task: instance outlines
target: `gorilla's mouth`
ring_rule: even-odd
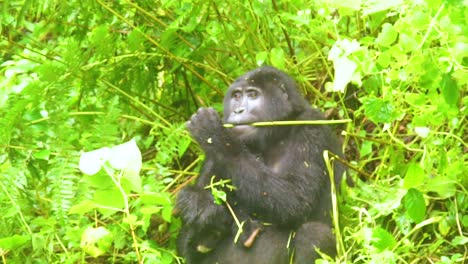
[[[241,138],[241,139],[247,136],[249,136],[255,134],[255,127],[250,125],[244,124],[236,124],[231,128],[235,135],[237,135],[237,137]]]

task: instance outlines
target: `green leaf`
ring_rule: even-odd
[[[461,246],[467,244],[468,242],[468,237],[462,236],[457,236],[452,240],[452,244],[457,246]]]
[[[389,123],[395,120],[398,115],[393,105],[388,101],[384,100],[380,98],[365,98],[361,101],[363,101],[363,105],[365,113],[369,119],[375,123]]]
[[[374,247],[380,251],[384,251],[385,249],[389,249],[393,247],[396,243],[396,242],[393,236],[386,230],[380,227],[376,227],[378,228],[373,229],[372,236],[372,244]]]
[[[45,149],[38,151],[33,154],[34,158],[39,159],[45,160],[49,160],[49,159],[51,152],[51,151],[47,149]]]
[[[123,222],[129,224],[133,224],[137,223],[138,219],[139,218],[135,215],[131,214],[127,217],[124,217],[123,220]]]
[[[372,153],[372,148],[373,142],[371,141],[364,141],[361,146],[360,151],[360,157],[364,157]]]
[[[167,206],[163,208],[162,212],[162,216],[165,221],[170,223],[172,218],[173,211],[173,207],[171,206]]]
[[[96,204],[93,201],[87,200],[84,201],[71,207],[69,211],[69,214],[83,214],[87,212],[92,210],[92,209],[96,208]]]
[[[284,69],[285,67],[285,55],[283,49],[279,48],[273,48],[270,53],[272,65],[280,69]]]
[[[109,251],[113,241],[113,237],[111,232],[104,227],[103,226],[95,228],[91,227],[87,227],[83,233],[81,239],[80,245],[84,251],[94,257],[97,257],[102,255]]]
[[[428,180],[427,184],[425,185],[428,191],[430,191],[437,192],[441,197],[445,198],[452,197],[456,192],[456,186],[457,182],[456,178],[451,179],[453,178],[447,176],[441,175],[437,175],[436,177],[430,178]]]
[[[403,33],[401,33],[399,39],[399,44],[402,49],[405,53],[407,52],[411,52],[417,49],[418,48],[418,44],[414,39],[407,35]]]
[[[30,237],[29,236],[13,235],[13,236],[1,238],[0,241],[0,249],[5,250],[13,250],[18,248],[27,243],[30,239]]]
[[[398,32],[395,29],[392,24],[386,23],[382,26],[382,31],[381,31],[376,39],[376,43],[380,45],[381,46],[388,47],[392,45],[396,40],[398,36]]]
[[[172,203],[170,198],[168,194],[164,193],[145,193],[140,196],[141,201],[145,204],[154,205],[171,205]]]
[[[445,74],[444,74],[440,83],[441,90],[446,103],[452,107],[456,108],[457,107],[460,94],[457,84],[457,82],[451,77],[451,73],[447,73]]]
[[[404,198],[404,203],[407,215],[416,223],[420,223],[423,220],[426,213],[426,207],[424,198],[422,193],[417,190],[413,188],[410,188]]]
[[[257,53],[256,56],[256,62],[258,66],[262,66],[267,59],[268,57],[268,53],[264,51]]]
[[[422,185],[424,183],[425,175],[426,177],[424,170],[423,170],[418,163],[413,162],[409,164],[404,180],[403,188],[408,189]]]
[[[100,212],[104,214],[105,215],[109,215],[115,213],[117,209],[118,210],[122,209],[125,207],[125,203],[122,194],[119,190],[115,189],[110,189],[112,190],[97,190],[94,194],[93,200],[96,204],[108,207],[110,207],[109,209],[98,208]],[[111,208],[115,208],[114,210],[110,209]]]

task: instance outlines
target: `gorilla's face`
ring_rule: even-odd
[[[231,87],[226,95],[225,102],[225,122],[229,124],[234,124],[232,131],[239,139],[244,140],[255,136],[257,128],[251,125],[252,123],[265,120],[265,98],[262,89],[252,86],[240,85]]]

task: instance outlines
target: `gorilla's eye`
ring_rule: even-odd
[[[234,91],[232,94],[232,98],[237,99],[235,100],[239,100],[242,96],[241,92],[239,91]]]
[[[258,92],[255,90],[248,90],[247,92],[247,96],[252,99],[256,99],[258,96]]]

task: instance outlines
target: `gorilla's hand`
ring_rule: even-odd
[[[197,112],[190,119],[186,124],[186,125],[192,136],[200,145],[205,152],[209,155],[212,154],[216,154],[216,156],[235,154],[241,150],[239,142],[235,141],[229,132],[225,129],[217,112],[212,108],[199,108]]]

